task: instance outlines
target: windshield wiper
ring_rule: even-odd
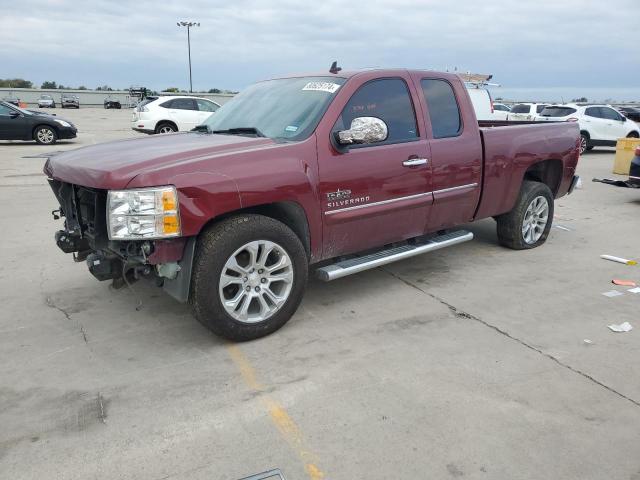
[[[267,137],[260,130],[254,127],[237,127],[223,130],[214,130],[209,133],[218,134],[243,135],[253,135],[257,137]]]

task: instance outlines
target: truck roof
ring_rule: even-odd
[[[323,71],[318,71],[290,74],[286,74],[262,80],[308,77],[335,77],[348,79],[363,74],[377,73],[380,77],[393,76],[406,73],[413,74],[413,73],[435,75],[441,78],[452,80],[461,80],[458,74],[452,73],[418,69],[399,69],[366,68],[368,69],[348,70],[342,70],[337,73],[331,73],[327,70]]]

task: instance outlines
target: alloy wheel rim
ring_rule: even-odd
[[[527,208],[522,225],[522,237],[526,244],[535,244],[541,237],[545,229],[548,222],[549,210],[549,204],[547,199],[543,196],[536,196],[531,202]]]
[[[585,152],[587,148],[587,141],[585,137],[581,137],[580,144],[580,152],[581,154]]]
[[[50,143],[53,139],[53,133],[51,130],[47,129],[43,129],[39,130],[37,135],[39,140],[43,143]]]
[[[168,133],[172,133],[174,131],[171,127],[167,126],[166,126],[159,128],[159,133],[164,134]]]
[[[292,261],[285,249],[276,243],[266,240],[258,240],[247,243],[235,251],[227,260],[222,270],[219,282],[219,294],[221,302],[227,313],[236,320],[243,323],[256,323],[261,322],[271,317],[283,307],[289,297],[293,284],[294,275]]]

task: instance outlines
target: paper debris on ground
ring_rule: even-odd
[[[583,184],[581,178],[579,177],[576,183],[575,188],[577,189],[581,189],[583,188]]]
[[[558,225],[554,225],[554,227],[559,229],[562,230],[567,231],[571,231],[571,229],[565,226],[557,224]]]
[[[640,287],[636,287],[636,288],[629,289],[628,291],[635,294],[640,293]]]
[[[610,290],[612,291],[603,292],[602,295],[612,298],[613,297],[615,297],[623,295],[623,292],[621,292],[614,290]]]
[[[636,265],[637,263],[636,261],[632,260],[625,259],[623,258],[610,255],[601,255],[602,260],[603,259],[608,260],[619,263],[630,265]]]
[[[614,324],[608,325],[608,328],[614,332],[620,333],[627,332],[631,331],[633,329],[632,325],[628,322],[622,322],[624,323],[618,325]]]
[[[586,344],[593,344],[593,341],[589,339],[585,339],[582,341]]]
[[[617,279],[613,279],[612,282],[612,283],[616,285],[623,286],[636,287],[637,285],[634,281],[628,280]]]

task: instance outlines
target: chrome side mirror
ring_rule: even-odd
[[[381,142],[387,139],[388,135],[388,127],[384,121],[376,117],[357,117],[352,120],[350,129],[337,132],[336,139],[340,145],[361,144],[368,144]]]

